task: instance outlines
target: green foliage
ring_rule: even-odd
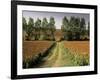
[[[79,19],[81,18],[77,17],[72,16],[69,20],[65,17],[63,18],[62,23],[61,29],[63,33],[65,41],[66,40],[81,40],[81,37],[84,37],[85,35],[89,36],[85,33],[87,33],[86,29],[86,25],[85,20],[84,18]],[[88,32],[89,32],[89,31],[88,30]]]
[[[35,23],[35,34],[36,32],[35,39],[38,40],[39,40],[40,36],[41,24],[41,20],[38,18]]]
[[[27,38],[27,32],[26,34],[27,28],[27,23],[25,18],[23,17],[22,21],[23,20],[22,24],[23,22],[22,27],[23,25],[23,40],[26,40]]]
[[[46,18],[43,18],[42,25],[42,29],[45,30],[46,30],[48,26],[48,22]]]
[[[55,21],[53,17],[50,17],[50,19],[49,26],[52,33],[54,33],[55,29],[56,31],[55,25]]]
[[[34,28],[34,20],[31,18],[30,17],[28,22],[29,23],[27,23],[25,18],[23,16],[23,31],[24,31],[23,35],[26,35],[27,33],[27,38],[25,39],[30,40],[31,40],[32,34],[33,36],[32,32]]]
[[[27,28],[27,23],[25,18],[23,16],[23,30],[25,30],[26,32]]]
[[[50,17],[49,22],[48,22],[47,18],[43,18],[42,22],[39,18],[34,22],[33,18],[29,18],[28,25],[25,18],[23,16],[23,29],[27,35],[27,38],[25,39],[30,40],[55,40],[54,33],[56,30],[55,21],[54,17]],[[69,19],[68,20],[66,16],[64,16],[64,19],[63,17],[62,22],[61,29],[63,33],[63,37],[62,38],[66,40],[88,40],[89,38],[90,25],[88,22],[88,24],[87,28],[88,27],[86,30],[86,23],[84,18],[75,17],[73,16]]]
[[[81,18],[80,26],[81,30],[81,35],[84,36],[85,35],[86,27],[85,19],[83,18]]]
[[[49,29],[51,33],[50,35],[52,35],[51,39],[54,40],[54,33],[56,30],[55,25],[55,21],[53,17],[50,17],[50,20],[48,25],[49,27],[48,31]]]
[[[35,23],[35,26],[37,30],[40,30],[41,26],[41,19],[40,21],[39,17]]]
[[[87,30],[88,36],[90,36],[90,32],[89,34],[90,30],[90,23],[88,21],[88,32]]]
[[[28,35],[28,39],[31,40],[33,28],[34,28],[34,20],[31,18],[29,18],[27,30],[26,31]]]
[[[69,23],[67,17],[65,16],[62,21],[62,25],[61,28],[63,32],[66,32],[67,29],[68,31],[69,27]]]
[[[42,34],[41,33],[39,40],[45,40],[46,38],[46,36]]]
[[[81,55],[78,53],[76,54],[75,55],[72,61],[74,64],[74,65],[83,66],[89,65],[89,55]]]
[[[42,33],[41,38],[42,36],[41,40],[47,39],[46,38],[47,36],[48,24],[47,18],[43,18],[41,29],[43,29],[41,31]]]

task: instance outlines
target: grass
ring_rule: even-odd
[[[57,51],[58,53],[58,47],[57,46],[59,45],[55,44],[49,52],[49,55],[47,56],[43,59],[44,61],[44,63],[42,65],[38,66],[42,68],[47,67],[52,67],[55,62],[57,58],[58,54]]]

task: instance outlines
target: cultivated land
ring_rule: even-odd
[[[63,41],[65,48],[67,48],[71,50],[72,52],[76,52],[82,54],[89,54],[89,49],[90,51],[89,47],[90,49],[89,45],[90,45],[89,41]]]
[[[82,66],[89,65],[89,41],[64,41],[56,42],[56,43],[51,49],[50,46],[55,42],[49,41],[24,41],[23,44],[23,57],[25,61],[28,57],[29,59],[30,57],[31,61],[31,65],[33,63],[35,64],[32,65],[25,68],[38,68],[42,67],[40,68],[49,67],[57,67],[72,66]],[[31,59],[31,58],[35,57],[36,56],[38,55],[38,59],[35,60]],[[46,54],[48,55],[44,56],[39,55],[37,54],[41,54],[39,53]],[[30,61],[28,62],[26,60],[25,64],[27,63],[30,64]],[[48,49],[50,51],[47,51]],[[47,52],[45,53],[46,50]]]
[[[40,54],[38,53],[42,53],[46,51],[53,43],[53,41],[24,41],[23,44],[23,58],[24,60],[28,58],[32,58],[34,56]]]

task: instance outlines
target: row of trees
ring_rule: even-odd
[[[48,22],[47,18],[43,18],[43,20],[40,20],[38,17],[36,21],[35,22],[33,18],[29,18],[28,23],[24,17],[23,18],[23,36],[24,40],[55,40],[54,34],[56,30],[55,22],[54,17],[50,17],[49,21]],[[86,30],[86,22],[84,18],[75,17],[73,16],[69,19],[68,20],[66,16],[62,19],[62,23],[61,30],[63,34],[62,38],[65,40],[89,40],[89,29],[90,27],[88,22],[88,24],[87,28],[88,27]]]
[[[49,22],[48,22],[47,18],[43,18],[43,20],[41,20],[38,18],[35,22],[33,18],[29,18],[29,19],[28,23],[24,17],[23,18],[23,34],[24,38],[23,36],[24,40],[44,40],[49,39],[50,40],[54,40],[54,33],[56,29],[55,25],[55,21],[53,17],[50,17]]]
[[[68,20],[66,16],[65,16],[62,21],[62,24],[61,29],[63,33],[63,39],[70,40],[85,40],[89,39],[89,22],[88,25],[88,29],[86,29],[86,23],[84,18],[75,17],[73,16],[69,19]]]

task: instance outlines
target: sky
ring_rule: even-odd
[[[86,22],[86,26],[90,20],[89,21],[90,17],[89,14],[75,13],[70,13],[64,12],[66,13],[62,12],[50,12],[36,11],[23,11],[22,15],[23,13],[23,18],[24,16],[27,21],[27,23],[30,17],[34,19],[35,22],[37,19],[38,18],[42,20],[43,20],[44,17],[46,17],[49,22],[50,17],[54,17],[55,19],[55,23],[56,29],[61,29],[62,21],[62,20],[64,17],[65,15],[69,20],[71,16],[79,17],[80,18],[84,18]]]

